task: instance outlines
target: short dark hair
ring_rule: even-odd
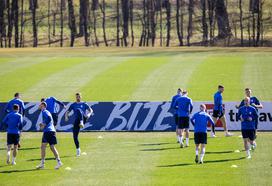
[[[218,89],[223,88],[225,87],[222,85],[218,85]]]
[[[19,109],[19,105],[18,104],[14,104],[13,106],[13,110],[18,111]]]
[[[81,93],[77,93],[74,95],[78,96],[81,96]]]
[[[41,102],[45,102],[45,98],[41,98]]]
[[[245,88],[245,91],[250,91],[252,89],[248,88]]]
[[[46,102],[42,101],[41,104],[42,105],[46,108],[47,106]]]
[[[14,97],[17,97],[21,94],[17,92],[16,92],[14,95]]]

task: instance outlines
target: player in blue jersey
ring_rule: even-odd
[[[246,98],[247,97],[251,98],[250,99],[250,105],[254,107],[256,110],[258,114],[258,109],[262,109],[263,107],[263,106],[260,102],[257,97],[253,96],[252,95],[252,90],[250,88],[246,88],[245,91]],[[240,104],[241,105],[237,105],[236,108],[238,109],[245,105],[245,103],[243,99]],[[256,130],[259,128],[258,127],[258,119],[256,122],[256,128],[255,126]],[[256,132],[256,136],[257,135],[257,131]]]
[[[193,107],[191,98],[188,97],[188,92],[185,90],[182,91],[182,96],[177,99],[176,100],[174,104],[174,108],[177,108],[178,122],[178,130],[180,146],[182,149],[184,145],[183,142],[183,134],[185,131],[186,135],[186,147],[190,146],[189,145],[189,115],[191,114]]]
[[[62,106],[64,108],[66,108],[65,104],[62,102],[58,100],[54,97],[47,97],[49,98],[44,99],[46,98],[42,98],[41,101],[45,101],[47,105],[47,109],[51,114],[53,119],[54,125],[55,126],[57,125],[58,121],[58,114],[57,105]]]
[[[174,107],[174,106],[176,99],[179,99],[177,98],[181,97],[182,90],[179,88],[178,87],[177,93],[176,95],[172,97],[171,106],[169,107],[173,110],[174,114],[174,118],[176,126],[176,133],[177,139],[177,143],[179,143],[179,139],[178,126],[178,121],[177,108]]]
[[[41,109],[42,119],[42,123],[40,123],[40,128],[43,132],[41,147],[41,163],[35,168],[39,169],[43,169],[45,165],[46,147],[49,143],[50,147],[51,151],[52,151],[57,162],[57,164],[54,169],[58,169],[63,165],[60,159],[59,153],[58,152],[55,146],[57,143],[56,132],[55,128],[53,124],[53,119],[51,113],[47,110],[46,109],[47,105],[45,102],[41,102],[39,106],[40,111]]]
[[[20,93],[15,93],[14,96],[14,98],[8,102],[7,106],[6,104],[5,112],[8,113],[12,112],[13,110],[13,105],[15,104],[19,105],[19,113],[24,116],[25,114],[25,107],[24,103],[20,98],[20,96],[21,98]]]
[[[232,136],[232,134],[228,132],[226,121],[225,113],[225,109],[223,105],[223,99],[222,94],[224,91],[224,86],[220,85],[218,86],[218,90],[214,95],[214,104],[213,115],[212,115],[215,125],[218,119],[222,122],[226,137]],[[213,126],[211,132],[211,137],[216,137],[215,134],[215,126]]]
[[[251,148],[254,149],[256,148],[255,136],[256,122],[258,119],[258,115],[256,109],[252,106],[250,104],[250,98],[248,97],[247,96],[244,100],[245,104],[244,102],[245,105],[240,108],[239,109],[238,113],[238,117],[241,121],[241,129],[244,143],[244,147],[246,151],[247,157],[249,160],[251,157],[250,150]]]
[[[76,148],[76,156],[80,156],[81,154],[80,146],[78,138],[79,134],[81,128],[83,128],[85,123],[89,118],[93,112],[93,111],[87,103],[81,101],[81,95],[80,93],[76,93],[76,102],[75,102],[69,106],[67,113],[66,111],[65,117],[66,123],[69,119],[69,114],[72,110],[73,111],[75,120],[74,119],[73,126],[73,137]]]
[[[9,112],[9,114],[4,118],[3,123],[7,128],[7,164],[10,164],[10,158],[12,146],[13,146],[12,165],[16,165],[16,162],[15,162],[18,150],[18,146],[20,139],[20,134],[22,129],[23,119],[22,115],[18,112],[20,108],[18,104],[13,104],[13,110]]]
[[[21,99],[21,97],[20,92],[19,94],[18,92],[14,94],[14,98],[8,102],[5,108],[5,112],[8,113],[12,112],[13,110],[13,105],[15,104],[19,105],[19,112],[24,118],[25,112],[25,107],[24,103]],[[21,146],[21,145],[19,140],[18,147],[19,149]]]
[[[206,111],[206,106],[203,104],[201,104],[200,107],[200,111],[194,114],[192,118],[191,119],[191,123],[193,124],[194,128],[194,139],[196,147],[196,153],[195,162],[198,163],[202,164],[205,153],[205,147],[207,143],[207,126],[209,122],[210,122],[213,127],[215,125],[211,117]],[[199,157],[199,146],[201,146],[200,160],[198,157]]]

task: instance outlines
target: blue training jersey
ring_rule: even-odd
[[[57,104],[62,105],[60,106],[64,106],[64,104],[56,99],[55,97],[48,97],[45,101],[47,105],[47,108],[46,109],[51,113],[55,113],[59,112],[57,110]]]
[[[250,105],[255,104],[256,105],[260,105],[260,104],[259,100],[255,97],[250,97]],[[240,109],[241,107],[245,106],[244,100],[242,100],[239,106]],[[255,107],[254,107],[256,110],[258,113],[258,109]]]
[[[249,130],[256,129],[256,123],[258,119],[258,115],[256,109],[252,106],[244,106],[240,108],[238,112],[238,116],[240,119],[243,118],[243,121],[241,123],[241,129],[244,130]]]
[[[50,131],[54,132],[56,131],[54,125],[53,126],[53,121],[51,113],[47,110],[43,110],[42,113],[42,122],[45,126],[43,130],[43,132],[52,132]]]
[[[214,110],[223,111],[223,98],[221,92],[220,93],[219,91],[215,93],[214,96]]]
[[[85,102],[73,102],[75,103],[71,104],[68,110],[70,113],[73,109],[74,113],[76,113],[76,109],[80,109],[85,116],[86,111],[91,109],[89,105]]]
[[[192,101],[189,97],[185,96],[183,96],[179,97],[176,101],[175,100],[174,107],[177,108],[177,113],[179,117],[188,117],[192,111],[193,110],[193,106]]]
[[[17,98],[13,98],[15,99],[10,100],[6,106],[5,111],[7,113],[9,113],[13,111],[13,106],[14,104],[18,104],[19,106],[19,113],[23,115],[25,114],[25,106],[23,101]]]
[[[209,121],[213,126],[215,125],[210,115],[207,113],[203,111],[201,111],[196,113],[195,113],[191,119],[191,122],[194,126],[194,131],[195,133],[200,132],[206,133],[207,131],[207,126]]]
[[[3,124],[6,125],[7,129],[7,133],[12,134],[20,134],[20,130],[22,130],[23,121],[23,117],[20,113],[13,111],[11,112],[7,115],[6,116],[3,121]]]
[[[171,105],[170,108],[174,110],[175,110],[175,114],[177,114],[177,109],[174,105],[176,100],[180,97],[181,97],[181,94],[176,94],[176,95],[172,97]]]

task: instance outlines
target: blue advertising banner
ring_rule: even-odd
[[[92,116],[87,121],[84,128],[81,130],[86,131],[175,131],[176,127],[173,115],[173,110],[170,109],[170,102],[88,102],[94,112]],[[42,120],[38,107],[39,103],[30,102],[25,104],[26,110],[24,121],[23,131],[39,131],[39,124]],[[237,102],[224,102],[227,125],[229,130],[241,130],[241,124],[237,115],[238,111],[236,108]],[[272,102],[262,102],[264,108],[259,110],[259,130],[268,131],[272,131]],[[71,115],[68,122],[65,122],[65,114],[67,110],[63,108],[57,108],[58,112],[58,122],[56,127],[58,131],[68,132],[72,131],[74,118],[72,112]],[[209,114],[212,114],[213,104],[209,102],[193,102],[194,107],[193,112],[194,113],[198,112],[200,104],[205,103]],[[0,121],[2,121],[5,115],[4,110],[6,103],[0,103]],[[216,124],[216,130],[223,130],[223,125],[219,120]],[[67,109],[73,103],[65,103]],[[193,130],[193,127],[190,123],[190,130]]]
[[[175,125],[172,113],[169,111],[170,106],[170,102],[91,102],[93,103],[88,103],[94,111],[93,115],[87,121],[83,130],[86,131],[94,130],[97,131],[170,131],[175,130]],[[39,128],[39,124],[42,121],[40,113],[38,109],[38,103],[25,103],[26,110],[25,114],[24,121],[23,131],[37,131]],[[68,132],[72,131],[74,118],[72,112],[68,122],[65,122],[65,115],[66,109],[58,108],[58,119],[57,130],[60,131]],[[0,103],[0,120],[2,121],[5,115],[4,110],[6,103]],[[73,103],[65,103],[67,108]]]

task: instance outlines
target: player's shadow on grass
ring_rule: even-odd
[[[143,149],[139,151],[152,151],[150,152],[157,151],[163,151],[167,150],[180,149],[179,147],[165,147],[167,148],[162,148],[148,149]]]
[[[170,143],[147,143],[145,144],[139,144],[139,146],[154,146],[165,145],[172,144]]]
[[[241,160],[246,158],[244,157],[239,157],[241,158],[226,159],[216,160],[212,160],[204,161],[204,164],[213,163],[221,163],[225,162],[236,161]],[[162,165],[156,167],[164,168],[179,167],[193,165],[195,165],[195,163],[181,163],[179,164]]]
[[[38,158],[34,158],[36,159],[29,159],[25,161],[39,161],[42,159]],[[59,158],[70,158],[74,156],[72,156],[62,156]],[[45,158],[45,160],[55,160],[55,158],[53,157],[49,158]]]
[[[225,154],[230,153],[234,153],[234,151],[214,151],[212,152],[205,152],[205,154],[224,154],[227,153]]]
[[[12,170],[0,171],[0,173],[6,174],[6,173],[10,174],[8,173],[14,173],[27,172],[36,171],[39,169],[26,169],[22,170]]]
[[[39,147],[29,147],[27,148],[20,148],[19,151],[32,150],[36,150],[41,148]]]

